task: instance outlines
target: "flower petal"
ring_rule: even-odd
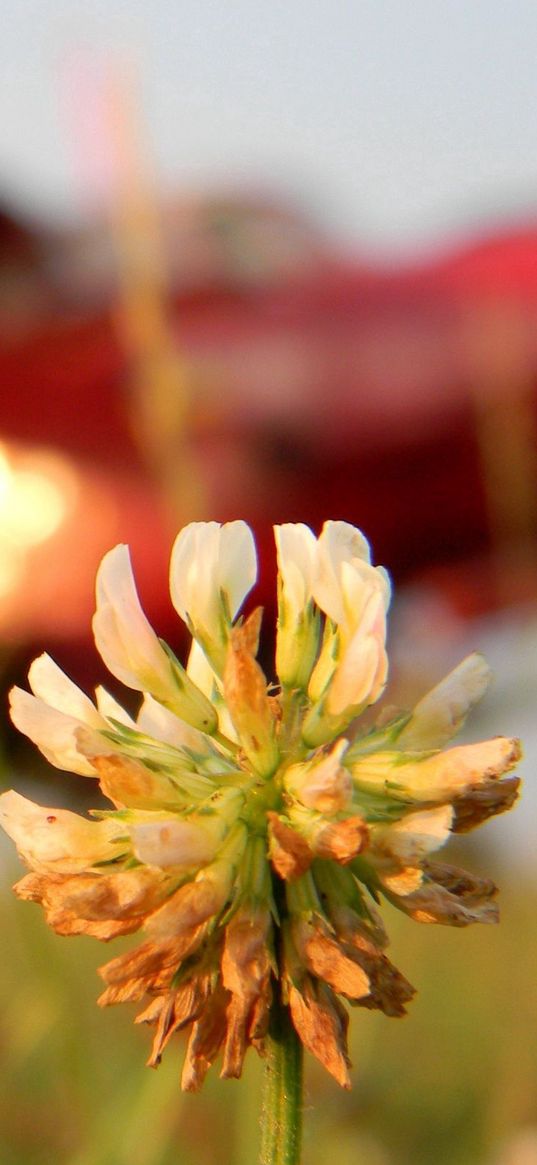
[[[58,768],[81,775],[95,777],[95,769],[89,760],[83,755],[78,746],[77,733],[80,728],[85,728],[93,739],[96,747],[102,745],[102,738],[99,732],[87,726],[84,722],[53,707],[22,689],[15,687],[10,692],[10,713],[12,721],[18,729],[32,740],[49,762]],[[107,724],[102,721],[103,727]]]
[[[128,547],[121,543],[105,555],[98,570],[96,587],[97,607],[93,620],[93,629],[97,647],[110,672],[128,686],[138,690],[146,690],[158,697],[169,698],[174,686],[170,662],[141,607],[134,580]]]
[[[461,729],[469,712],[482,697],[492,679],[492,671],[483,656],[478,653],[473,653],[465,659],[437,685],[418,702],[408,723],[398,737],[397,745],[403,749],[422,750],[441,748]]]
[[[226,629],[234,619],[244,599],[256,581],[257,561],[253,536],[245,521],[237,521],[221,525],[215,522],[195,522],[185,527],[179,534],[173,546],[170,567],[170,592],[174,607],[200,641],[211,660],[221,669],[227,640]]]
[[[113,820],[93,822],[67,810],[40,806],[12,790],[0,795],[0,823],[15,843],[21,856],[32,869],[77,873],[87,869],[96,863],[113,859],[128,848],[120,838],[121,826]]]

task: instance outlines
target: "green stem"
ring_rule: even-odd
[[[288,1007],[282,1003],[278,983],[275,987],[275,996],[271,1011],[271,1021],[266,1043],[262,1114],[262,1138],[259,1165],[299,1165],[300,1159],[302,1120],[302,1045],[292,1023]]]

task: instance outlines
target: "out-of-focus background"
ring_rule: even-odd
[[[470,728],[474,739],[499,733],[524,737],[528,778],[522,807],[458,847],[455,855],[472,868],[493,872],[502,884],[503,926],[455,933],[389,917],[393,958],[420,991],[404,1022],[362,1012],[353,1018],[354,1091],[348,1096],[308,1064],[305,1165],[351,1165],[535,1165],[537,1153],[535,762],[537,675],[537,10],[531,2],[473,4],[386,0],[306,4],[150,0],[23,0],[3,13],[0,52],[0,640],[4,689],[25,679],[28,662],[46,648],[79,684],[91,686],[105,678],[89,635],[95,570],[104,551],[120,540],[130,543],[144,606],[159,632],[179,649],[183,643],[166,594],[167,555],[176,529],[193,518],[247,518],[262,548],[261,602],[274,614],[272,522],[344,518],[362,527],[397,584],[391,636],[393,700],[406,707],[472,648],[482,649],[496,668],[496,684]],[[98,1012],[96,966],[110,955],[91,939],[73,942],[50,935],[38,910],[13,901],[9,887],[19,868],[8,843],[1,846],[2,961],[0,1158],[4,1165],[247,1165],[256,1155],[259,1066],[252,1060],[241,1085],[211,1081],[200,1098],[178,1092],[180,1040],[156,1074],[144,1069],[145,1037],[130,1026],[129,1008]],[[90,805],[89,784],[48,769],[12,731],[3,713],[4,780],[47,804]]]

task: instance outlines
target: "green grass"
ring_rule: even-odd
[[[304,1165],[451,1165],[494,1165],[500,1146],[520,1128],[537,1124],[537,1000],[534,965],[537,946],[537,886],[512,882],[502,874],[502,925],[457,931],[415,924],[390,910],[387,920],[392,935],[391,956],[419,990],[405,1020],[392,1020],[356,1007],[351,1018],[354,1091],[346,1095],[309,1060],[307,1067]],[[102,1011],[95,1006],[100,982],[94,972],[121,944],[106,947],[90,939],[62,939],[50,933],[37,906],[17,902],[8,888],[16,869],[5,873],[0,894],[0,921],[2,929],[0,1048],[3,1089],[0,1095],[0,1160],[3,1165],[205,1165],[249,1165],[257,1160],[260,1065],[251,1052],[245,1078],[239,1083],[210,1079],[200,1096],[183,1096],[179,1089],[182,1041],[173,1042],[157,1072],[144,1068],[149,1042],[147,1030],[132,1027],[135,1009],[126,1005]]]

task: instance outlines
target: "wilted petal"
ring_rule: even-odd
[[[269,857],[276,872],[283,880],[293,880],[300,876],[309,868],[314,855],[304,838],[295,830],[285,823],[276,813],[271,811],[267,813],[268,825]]]
[[[370,835],[368,825],[362,816],[352,816],[343,820],[329,823],[323,823],[318,831],[310,840],[316,856],[325,860],[331,860],[343,865],[347,864],[368,847]]]
[[[301,918],[295,920],[292,926],[293,939],[301,961],[308,971],[331,986],[334,990],[352,1000],[358,1000],[369,994],[370,986],[368,975],[352,956],[346,954],[340,945],[328,932],[326,927]]]
[[[217,984],[216,988],[209,998],[199,1018],[193,1027],[188,1046],[180,1085],[184,1091],[198,1091],[202,1084],[209,1069],[216,1058],[224,1041],[226,1029],[226,1009],[228,996],[221,984]]]
[[[269,910],[263,909],[249,909],[244,907],[236,912],[226,928],[222,964],[223,985],[231,994],[226,1016],[227,1021],[223,1060],[222,1077],[240,1077],[245,1053],[251,1039],[258,1039],[268,1024],[268,1011],[270,1003],[270,984],[271,960],[268,941],[271,925]]]
[[[289,1006],[294,1026],[306,1048],[311,1052],[344,1089],[350,1089],[351,1085],[349,1073],[350,1063],[347,1048],[348,1015],[330,988],[306,975],[299,991],[293,983],[289,987]]]
[[[95,755],[90,751],[91,761],[100,779],[100,786],[103,793],[119,808],[126,807],[136,809],[177,809],[185,807],[188,803],[184,795],[165,772],[155,771],[135,759],[116,754],[106,754],[104,747],[101,755]],[[81,748],[87,747],[82,740]]]
[[[499,916],[498,908],[494,900],[497,890],[492,880],[479,878],[467,872],[448,865],[436,863],[428,863],[425,868],[426,882],[415,892],[405,897],[391,896],[391,901],[417,921],[424,923],[437,923],[459,927],[464,927],[475,922],[486,923],[497,923]]]
[[[509,810],[514,804],[517,798],[520,785],[520,778],[514,777],[501,780],[487,780],[478,785],[468,787],[462,794],[454,798],[453,803],[454,817],[453,832],[458,833],[467,832],[475,828],[491,817]]]
[[[224,673],[224,689],[225,699],[241,744],[254,770],[262,776],[269,777],[277,767],[279,756],[275,735],[275,720],[273,706],[268,696],[266,679],[255,658],[260,621],[260,612],[256,612],[241,626],[234,627],[231,632]]]

